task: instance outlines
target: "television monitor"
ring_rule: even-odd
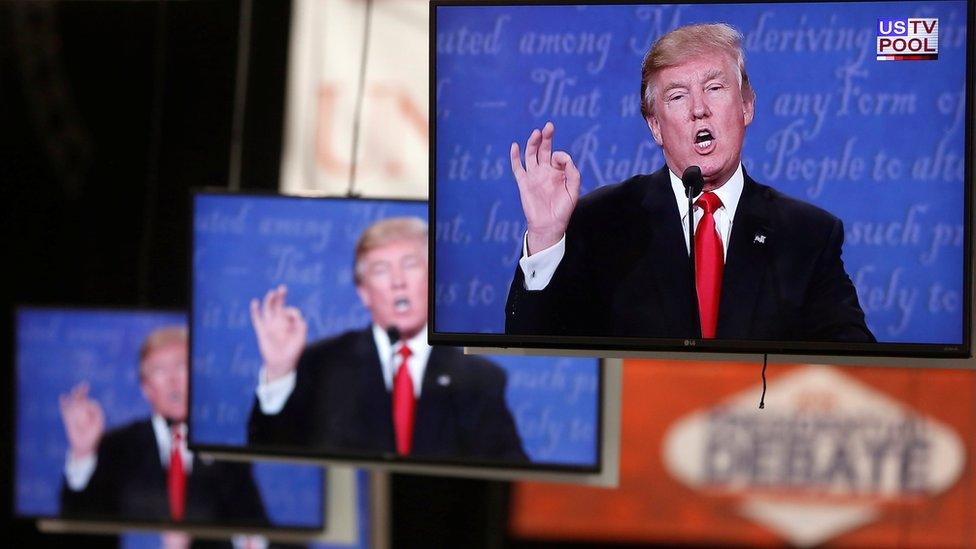
[[[186,313],[172,311],[35,307],[22,307],[16,310],[14,515],[20,518],[57,519],[108,532],[131,527],[299,535],[314,535],[324,529],[325,481],[322,468],[306,465],[274,463],[247,464],[215,460],[185,448],[175,457],[177,443],[167,435],[183,431],[188,400]]]
[[[282,546],[307,549],[367,549],[373,546],[372,539],[387,539],[388,534],[377,521],[376,507],[388,505],[388,501],[376,499],[378,495],[374,488],[376,481],[366,470],[341,467],[328,468],[329,502],[326,523],[330,525],[327,531],[312,538],[297,536],[289,539],[276,536],[270,547]],[[155,531],[127,531],[120,536],[119,549],[166,549],[168,533]],[[208,532],[208,539],[231,541],[234,547],[250,547],[243,536],[216,536]],[[260,543],[252,546],[261,547]]]
[[[430,10],[430,207],[434,225],[431,342],[486,348],[511,347],[567,350],[802,354],[966,358],[971,352],[972,58],[973,1],[959,0],[916,2],[705,2],[696,4],[564,2],[464,2],[433,0]],[[692,187],[694,219],[689,228],[687,186]]]
[[[617,399],[604,396],[616,386],[614,369],[593,358],[471,357],[455,347],[427,345],[427,329],[428,293],[426,203],[419,201],[254,195],[202,192],[193,196],[190,443],[195,449],[218,456],[287,457],[354,464],[378,469],[503,478],[561,476],[577,481],[610,482],[616,462],[605,455],[614,445],[602,441],[616,432],[615,415],[600,408]],[[412,353],[404,363],[404,346]]]

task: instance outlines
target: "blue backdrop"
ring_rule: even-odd
[[[663,157],[639,112],[640,67],[645,52],[658,37],[677,26],[702,22],[728,22],[743,32],[749,77],[757,93],[756,115],[746,134],[742,163],[751,176],[790,195],[825,208],[845,221],[846,238],[843,257],[871,329],[880,342],[962,343],[966,15],[965,1],[856,3],[473,7],[438,7],[436,34],[436,323],[437,332],[503,333],[505,296],[519,255],[525,223],[507,153],[513,140],[523,145],[531,131],[552,120],[556,128],[554,148],[569,151],[581,172],[583,192],[664,166]],[[878,18],[939,17],[939,57],[937,61],[885,62],[875,60]]]
[[[288,286],[287,302],[300,308],[308,323],[310,342],[353,329],[368,327],[371,317],[356,295],[352,274],[355,242],[364,229],[379,219],[408,215],[426,219],[427,205],[423,202],[410,202],[284,197],[269,196],[199,195],[195,199],[193,243],[193,285],[191,391],[191,440],[197,444],[240,446],[246,445],[246,422],[253,402],[261,361],[249,314],[249,301],[282,283]],[[508,373],[507,399],[527,452],[534,463],[595,466],[598,451],[599,366],[595,359],[493,357]]]
[[[19,516],[58,516],[59,496],[68,447],[58,405],[59,394],[67,394],[78,382],[87,381],[90,386],[89,396],[98,401],[104,411],[107,430],[149,416],[151,411],[141,392],[138,379],[138,351],[145,337],[157,327],[187,324],[185,314],[172,312],[37,309],[25,308],[17,312],[16,382],[15,509]],[[273,525],[298,527],[321,527],[324,501],[322,468],[261,462],[254,465],[254,474],[266,509]]]

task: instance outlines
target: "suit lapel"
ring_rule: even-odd
[[[746,339],[749,332],[769,258],[768,249],[775,244],[767,203],[758,184],[745,174],[744,185],[734,219],[723,277],[716,337],[728,339]]]
[[[676,332],[700,335],[700,328],[691,283],[691,265],[678,208],[671,185],[669,172],[666,167],[652,175],[642,204],[647,213],[646,218],[651,236],[645,257],[654,262],[650,267],[650,271],[655,275],[657,287],[661,289],[662,311],[668,311],[672,318],[667,318],[667,324],[677,327],[686,327]]]
[[[363,423],[354,422],[354,428],[362,427],[363,431],[357,434],[380,445],[380,451],[395,452],[395,440],[392,423],[392,410],[391,393],[386,389],[378,353],[371,331],[367,329],[361,333],[352,356],[362,359],[363,363],[353,365],[354,371],[358,373],[358,383],[360,390],[355,394],[359,401],[356,406]]]
[[[145,461],[134,469],[141,471],[137,475],[143,477],[141,482],[147,483],[141,494],[134,495],[140,505],[145,505],[149,509],[144,511],[148,516],[159,517],[169,517],[169,499],[167,483],[168,471],[161,460],[159,444],[156,438],[151,419],[141,423],[138,431],[138,440],[134,442],[134,447],[152,449],[151,452],[140,453]]]
[[[451,373],[459,355],[457,349],[445,347],[433,347],[424,373],[421,397],[417,402],[412,449],[412,453],[419,455],[427,455],[445,452],[450,447],[444,439],[452,434],[444,426],[452,415],[451,402],[452,387],[456,382]]]

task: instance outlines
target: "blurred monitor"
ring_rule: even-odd
[[[190,440],[194,448],[218,455],[283,456],[354,463],[381,469],[504,477],[566,473],[570,480],[596,479],[616,469],[605,456],[603,438],[615,431],[604,427],[615,415],[601,412],[609,386],[600,360],[588,358],[466,356],[460,348],[427,345],[428,296],[443,290],[428,290],[426,202],[199,193],[194,196]]]
[[[955,357],[970,356],[971,312],[972,41],[973,3],[963,0],[916,2],[709,2],[700,4],[561,2],[459,2],[434,0],[431,7],[431,217],[436,225],[430,341],[441,344],[581,350]],[[689,167],[698,166],[712,207],[694,206],[696,230],[696,261],[691,261],[685,183],[694,183]],[[730,34],[739,34],[745,72],[739,70]],[[653,45],[657,48],[643,80],[642,63]]]
[[[309,549],[366,549],[385,546],[374,544],[374,540],[386,544],[387,534],[380,524],[382,517],[376,515],[376,508],[388,505],[386,500],[376,499],[382,491],[373,491],[376,481],[366,470],[337,467],[329,469],[329,515],[326,520],[330,526],[326,532],[307,540],[298,537],[286,538],[275,536],[275,540],[268,547],[274,549],[280,548]],[[175,536],[168,532],[148,531],[128,531],[120,536],[120,549],[169,549],[173,545],[167,545]],[[231,545],[248,549],[260,549],[265,546],[252,537],[238,535],[215,537],[207,537],[192,546],[210,546]],[[342,495],[336,499],[337,491]]]
[[[185,439],[188,391],[186,316],[183,312],[22,307],[16,311],[16,369],[14,511],[20,518],[59,519],[89,523],[199,530],[203,528],[254,533],[314,533],[324,528],[324,470],[314,466],[274,463],[254,464],[216,460],[189,450]]]

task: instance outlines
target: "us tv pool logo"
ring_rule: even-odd
[[[878,19],[877,36],[877,61],[911,61],[938,60],[939,32],[939,18],[920,18],[892,19]]]

